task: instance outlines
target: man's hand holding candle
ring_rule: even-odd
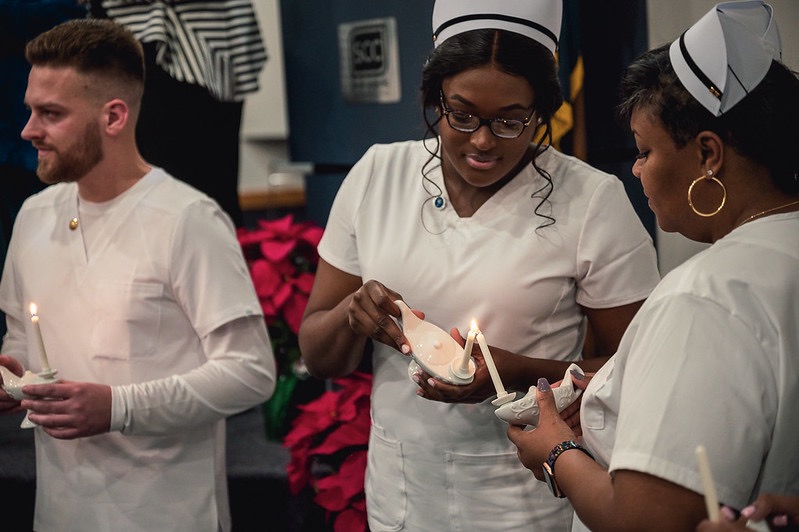
[[[21,408],[29,410],[28,418],[34,423],[42,427],[45,432],[54,438],[69,439],[91,436],[110,431],[111,411],[111,387],[106,385],[93,383],[63,381],[52,383],[23,386],[23,392],[33,399],[22,399]]]

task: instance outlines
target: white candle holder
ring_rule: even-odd
[[[499,405],[495,404],[498,408],[494,411],[498,418],[510,424],[537,426],[540,412],[536,397],[536,386],[530,386],[527,394],[518,400]],[[574,387],[570,372],[574,369],[581,371],[577,364],[572,364],[567,368],[560,386],[552,388],[558,413],[562,411],[576,400],[583,391]]]
[[[22,392],[22,388],[26,385],[33,384],[45,384],[52,383],[56,381],[57,370],[51,369],[44,370],[38,373],[34,373],[26,370],[22,377],[18,377],[9,370],[3,366],[0,366],[0,375],[2,375],[3,383],[2,388],[15,400],[20,401],[27,398],[32,398]],[[33,428],[37,425],[29,420],[27,412],[20,426],[23,429]]]
[[[475,362],[471,358],[464,369],[462,362],[463,349],[450,335],[440,328],[416,316],[408,306],[401,299],[394,302],[400,307],[401,313],[400,325],[404,334],[410,343],[412,360],[409,365],[408,372],[410,379],[420,368],[432,376],[450,384],[459,385],[472,383],[476,369]]]

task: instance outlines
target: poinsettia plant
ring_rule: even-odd
[[[261,220],[254,229],[240,228],[238,236],[268,327],[278,367],[278,381],[273,396],[263,407],[268,436],[289,448],[291,457],[288,472],[290,492],[295,496],[308,489],[312,490],[315,504],[324,510],[335,532],[364,532],[368,529],[365,509],[364,480],[368,439],[371,421],[369,411],[370,394],[372,378],[370,373],[357,371],[346,377],[329,381],[326,387],[297,398],[297,385],[308,375],[302,363],[297,336],[313,282],[318,261],[317,247],[323,230],[310,222],[295,222],[293,216],[289,215],[276,220]]]
[[[298,381],[307,377],[300,355],[297,335],[314,280],[318,259],[317,246],[324,231],[312,222],[296,222],[291,214],[275,220],[259,220],[255,228],[238,228],[238,238],[260,302],[269,331],[277,364],[278,378],[274,394],[264,406],[264,417],[268,436],[274,440],[281,440],[287,429],[287,423],[291,416],[292,402]]]
[[[325,510],[335,532],[364,532],[368,529],[365,504],[364,483],[367,455],[367,446],[371,422],[369,409],[372,376],[368,373],[357,371],[348,376],[333,380],[331,389],[326,391],[316,399],[298,407],[300,411],[284,441],[284,445],[289,448],[291,457],[288,469],[289,490],[295,496],[308,487],[315,491],[314,502]]]

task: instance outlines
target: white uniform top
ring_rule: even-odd
[[[789,213],[756,220],[741,226],[667,275],[638,312],[622,340],[617,354],[592,380],[582,402],[581,420],[585,441],[599,462],[613,470],[628,469],[647,473],[703,493],[694,452],[699,443],[706,447],[720,502],[741,509],[764,491],[799,495],[799,281],[799,214]]]
[[[73,440],[57,440],[36,429],[37,471],[35,530],[216,530],[230,528],[226,489],[224,417],[266,400],[274,385],[275,366],[261,310],[230,221],[212,200],[155,168],[135,185],[108,204],[93,205],[92,240],[85,243],[81,228],[69,230],[69,221],[78,215],[77,187],[74,183],[53,185],[27,200],[17,218],[0,287],[0,307],[6,313],[9,331],[2,353],[16,357],[34,372],[41,366],[28,312],[29,302],[36,302],[49,361],[61,379],[104,383],[112,386],[112,433]]]
[[[427,190],[440,191],[447,204],[439,211],[423,186],[421,170],[430,156],[420,141],[373,146],[351,171],[337,194],[319,250],[320,256],[335,267],[365,280],[376,279],[403,295],[410,307],[425,311],[427,320],[446,330],[457,326],[464,334],[474,317],[490,344],[529,356],[565,360],[579,359],[584,336],[584,318],[577,304],[595,308],[615,307],[644,299],[658,281],[653,244],[631,206],[619,180],[550,148],[537,161],[553,178],[554,190],[541,210],[556,219],[555,225],[540,227],[547,221],[533,212],[540,199],[532,198],[546,182],[529,166],[494,195],[471,218],[459,218],[450,205],[438,162],[428,175]],[[533,523],[542,529],[568,529],[572,508],[556,498],[523,467],[506,435],[506,425],[495,417],[491,403],[450,405],[419,398],[406,370],[410,359],[382,344],[375,344],[372,425],[366,483],[369,523],[372,530],[529,530]]]

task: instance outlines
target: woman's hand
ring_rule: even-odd
[[[476,368],[473,380],[470,384],[460,385],[449,384],[428,374],[422,370],[417,371],[413,376],[414,382],[419,386],[417,393],[420,397],[431,400],[448,403],[480,403],[491,397],[496,393],[482,355],[473,355]]]
[[[479,350],[479,346],[475,344],[472,355],[475,365],[475,372],[473,381],[465,385],[452,385],[435,378],[420,369],[412,378],[419,387],[416,394],[421,397],[432,400],[449,403],[479,403],[496,394],[496,392],[482,354]],[[450,330],[450,334],[461,347],[465,346],[465,341],[456,327]]]
[[[746,526],[749,521],[756,522],[766,520],[771,531],[799,531],[799,496],[786,496],[766,493],[761,495],[750,505],[741,510],[740,517],[736,516],[734,511],[726,506],[721,508],[721,518],[717,521],[704,520],[697,526],[697,532],[717,532],[741,530],[752,530]]]
[[[550,385],[546,379],[542,378],[538,381],[536,397],[539,408],[539,424],[534,430],[524,430],[524,427],[516,425],[509,425],[507,432],[508,437],[517,448],[517,455],[524,466],[532,471],[538,480],[543,480],[542,464],[546,461],[551,450],[560,443],[577,438],[576,434],[561,417],[558,412]]]
[[[348,322],[351,329],[357,334],[369,337],[377,341],[394,348],[408,356],[410,352],[410,346],[407,339],[398,325],[393,318],[400,318],[401,312],[395,301],[403,299],[401,295],[386,287],[381,283],[375,280],[369,280],[360,287],[353,295],[348,308]],[[424,313],[414,310],[413,312],[422,319],[424,319]]]
[[[578,438],[582,436],[582,432],[580,418],[580,411],[583,394],[581,394],[575,401],[564,409],[559,415],[574,432]],[[584,391],[587,387],[595,373],[582,374],[572,370],[571,377],[574,386]]]

